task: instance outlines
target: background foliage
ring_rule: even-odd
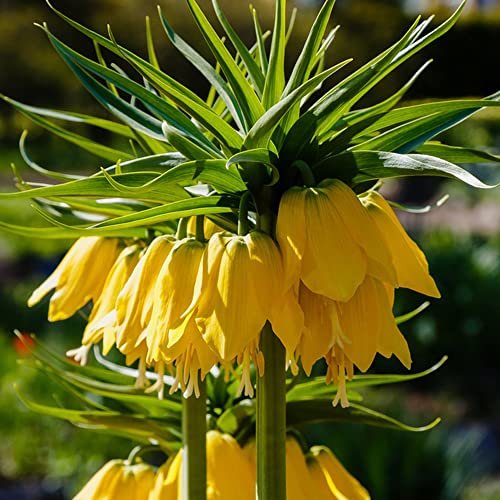
[[[411,346],[416,370],[427,368],[446,353],[451,358],[439,373],[399,389],[374,391],[366,396],[406,422],[442,414],[446,423],[422,436],[355,426],[316,427],[306,432],[310,444],[326,442],[373,493],[374,500],[407,498],[467,499],[500,498],[498,483],[500,427],[496,385],[500,374],[497,358],[500,351],[498,298],[500,277],[499,194],[494,192],[470,192],[440,180],[413,179],[407,183],[387,185],[395,200],[416,203],[435,201],[444,193],[450,192],[455,199],[429,215],[406,217],[406,221],[428,256],[431,269],[444,296],[414,321],[402,326]],[[84,482],[107,458],[124,457],[131,446],[126,441],[74,428],[65,423],[27,412],[14,394],[13,383],[33,387],[42,395],[51,395],[57,388],[38,381],[35,373],[22,365],[23,354],[11,333],[14,328],[38,334],[62,351],[77,344],[83,327],[78,318],[51,326],[45,320],[47,302],[28,311],[24,303],[34,285],[50,271],[69,242],[38,242],[0,235],[0,429],[0,498],[63,498]],[[94,103],[50,48],[43,34],[30,23],[47,19],[52,30],[81,52],[91,54],[92,48],[51,14],[41,1],[3,0],[0,4],[0,92],[31,104],[89,112]],[[430,56],[436,60],[410,91],[408,100],[436,97],[485,96],[497,90],[499,69],[493,65],[496,40],[500,37],[500,17],[469,15],[441,40],[377,88],[381,98],[402,85],[422,62]],[[162,65],[182,81],[204,93],[203,83],[171,48],[155,18],[155,1],[111,0],[79,1],[54,2],[75,18],[103,32],[109,20],[117,37],[139,52],[144,52],[144,15],[152,16]],[[395,2],[345,0],[336,7],[335,22],[342,25],[332,53],[336,62],[353,55],[358,66],[389,44],[409,23]],[[33,128],[28,139],[33,158],[53,168],[93,170],[99,165],[93,157],[85,155]],[[15,148],[21,129],[31,126],[1,102],[0,107],[0,190],[12,186],[11,161],[23,168]],[[478,118],[454,130],[448,141],[485,145],[498,154],[500,143],[498,112],[483,112]],[[197,40],[182,2],[169,2],[163,7],[175,21],[175,28],[196,45]],[[246,41],[253,39],[246,11],[239,2],[220,1]],[[303,8],[291,43],[297,52],[315,12]],[[23,215],[27,222],[33,215],[20,205],[0,206],[2,220]],[[395,310],[405,312],[419,304],[420,296],[400,293]],[[264,25],[271,27],[272,1],[255,2]],[[400,368],[382,359],[375,369],[395,372]],[[487,182],[491,171],[481,171]]]

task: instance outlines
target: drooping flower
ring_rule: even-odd
[[[131,464],[127,461],[115,459],[110,461],[99,470],[95,474],[83,488],[74,498],[74,500],[116,500],[120,499],[141,500],[147,500],[150,492],[154,484],[155,476],[155,472],[152,467],[144,463]]]
[[[191,304],[198,270],[207,244],[190,237],[176,242],[163,265],[157,278],[154,294],[154,301],[151,319],[144,333],[148,347],[147,362],[151,363],[160,361],[175,366],[176,376],[176,383],[171,387],[172,392],[179,387],[186,391],[185,395],[189,396],[194,390],[195,395],[199,396],[198,379],[202,380],[218,360],[214,351],[209,348],[198,329],[192,316],[182,319],[183,314]]]
[[[28,300],[28,306],[32,307],[40,301],[46,294],[55,289],[54,293],[50,300],[48,316],[49,321],[57,321],[69,318],[90,301],[96,302],[100,295],[109,272],[121,250],[118,239],[95,237],[82,237],[75,242],[55,270],[32,294]]]
[[[337,387],[337,394],[333,404],[340,402],[343,407],[348,406],[346,387],[346,381],[352,379],[355,366],[364,372],[370,367],[377,353],[389,358],[394,354],[407,369],[411,367],[411,357],[407,342],[397,326],[392,311],[394,289],[368,275],[348,302],[338,302],[310,291],[304,284],[300,285],[298,302],[304,314],[303,330],[295,354],[300,360],[305,373],[309,375],[314,363],[324,357],[328,367],[326,382],[334,382]]]
[[[94,344],[104,339],[103,351],[107,355],[115,340],[110,332],[111,328],[101,321],[116,308],[117,297],[123,289],[139,260],[140,249],[140,245],[132,245],[125,248],[118,257],[108,275],[101,294],[95,304],[89,317],[88,322],[83,334],[82,343],[84,345]]]
[[[237,358],[241,360],[255,358],[258,366],[262,367],[262,362],[257,359],[259,335],[266,322],[270,318],[274,299],[283,293],[281,259],[279,251],[272,238],[259,231],[252,231],[244,236],[233,235],[228,233],[217,233],[212,236],[201,261],[195,287],[193,301],[184,316],[193,317],[205,341],[225,364]],[[249,378],[249,361],[248,370],[244,370],[244,377]]]
[[[232,499],[245,500],[255,500],[255,478],[250,464],[245,453],[238,443],[232,436],[212,430],[207,433],[207,500],[228,500]],[[181,449],[175,458],[160,468],[154,488],[149,496],[149,500],[183,500],[183,496],[181,476],[183,471],[182,458],[183,453]]]
[[[182,480],[182,448],[175,456],[170,458],[158,469],[153,488],[149,495],[148,500],[177,500],[178,498],[182,498],[181,486]]]
[[[343,466],[329,449],[325,447],[316,446],[304,453],[301,446],[295,437],[288,436],[286,443],[286,486],[287,500],[369,500],[370,496],[366,490]],[[251,467],[254,485],[256,480],[256,451],[255,440],[251,440],[243,448]]]
[[[315,446],[310,449],[307,461],[307,466],[318,495],[316,498],[338,500],[369,500],[370,496],[367,490],[361,485],[357,479],[350,474],[335,456],[328,447],[320,446]]]
[[[440,294],[434,281],[430,275],[427,261],[424,254],[417,245],[408,235],[389,204],[380,194],[372,190],[365,196],[360,198],[366,207],[372,220],[378,228],[391,254],[397,277],[397,286],[411,289],[429,296],[439,298]]]
[[[145,340],[137,344],[138,340],[150,321],[153,307],[154,291],[158,275],[176,240],[172,236],[166,235],[155,238],[141,257],[139,261],[116,301],[116,341],[118,349],[128,357],[128,362],[132,362],[139,357],[146,354],[146,344]]]
[[[303,188],[294,187],[285,192],[281,200],[278,215],[276,233],[278,242],[283,255],[286,288],[293,286],[299,279],[312,291],[333,300],[345,302],[351,298],[368,273],[391,284],[396,285],[396,274],[389,251],[376,226],[354,192],[339,180],[325,180],[316,187]]]

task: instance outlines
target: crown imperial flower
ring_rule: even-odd
[[[108,274],[113,265],[120,250],[117,239],[94,237],[84,237],[77,240],[70,249],[55,270],[32,294],[28,300],[28,305],[31,307],[40,301],[46,294],[55,289],[50,301],[48,316],[49,321],[57,321],[69,318],[90,301],[97,301],[104,286]]]

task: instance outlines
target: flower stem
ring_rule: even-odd
[[[257,411],[256,432],[257,454],[257,499],[262,500],[286,500],[286,457],[285,453],[286,439],[286,384],[285,361],[285,350],[277,336],[273,332],[271,326],[268,322],[262,331],[260,347],[265,357],[265,374],[257,379]]]
[[[206,480],[206,385],[205,381],[199,381],[200,395],[197,399],[193,394],[187,398],[183,398],[183,411],[182,426],[183,448],[183,472],[182,476],[183,486],[183,500],[206,500],[207,489]]]
[[[304,185],[308,187],[312,187],[316,186],[316,181],[313,173],[310,167],[307,163],[302,160],[297,160],[292,163],[291,168],[295,167],[298,169],[303,179]]]

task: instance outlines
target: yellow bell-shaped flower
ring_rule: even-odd
[[[295,437],[288,436],[286,443],[286,494],[287,500],[369,500],[370,496],[363,486],[347,471],[329,449],[325,447],[315,446],[305,454]],[[244,447],[244,452],[251,467],[254,486],[256,479],[256,449],[255,440],[251,439]]]
[[[131,464],[126,461],[118,460],[112,460],[106,464],[97,472],[74,498],[74,500],[147,500],[150,492],[153,487],[155,479],[155,472],[152,467],[143,463]]]
[[[157,278],[154,294],[154,302],[151,320],[145,332],[145,336],[148,348],[147,363],[162,361],[175,366],[176,380],[171,389],[172,392],[179,387],[186,391],[186,397],[194,391],[195,395],[199,396],[198,379],[202,380],[217,361],[217,356],[207,345],[197,327],[193,317],[181,318],[192,302],[197,273],[205,250],[206,245],[193,238],[187,238],[177,242],[169,254]]]
[[[187,312],[194,316],[198,327],[209,347],[215,351],[223,362],[229,362],[240,355],[249,346],[255,344],[263,327],[270,317],[274,299],[283,293],[281,257],[278,248],[270,236],[258,231],[252,231],[243,237],[226,233],[217,233],[212,236],[200,264],[194,295],[193,303]]]
[[[434,281],[430,275],[426,258],[424,254],[412,239],[408,235],[389,204],[380,194],[371,190],[368,195],[361,198],[362,202],[366,206],[373,221],[378,228],[391,254],[396,271],[398,287],[409,288],[429,296],[439,298],[440,294]]]
[[[67,319],[84,306],[91,300],[95,302],[100,295],[109,272],[113,265],[120,251],[119,240],[97,237],[84,237],[78,239],[69,250],[55,270],[32,294],[28,300],[28,306],[32,307],[42,299],[46,294],[55,289],[50,301],[48,316],[49,321],[57,321]]]
[[[255,478],[251,464],[243,450],[232,436],[212,430],[207,433],[207,500],[255,500]],[[149,496],[149,500],[183,500],[182,475],[182,450],[180,450],[173,460],[161,467],[154,488]]]
[[[316,486],[318,493],[317,498],[322,498],[336,500],[369,500],[370,496],[366,489],[360,484],[358,480],[351,475],[328,448],[321,446],[316,446],[310,449],[310,454],[308,458],[308,467],[312,480]]]
[[[103,339],[103,353],[107,354],[115,342],[115,328],[110,325],[109,318],[115,309],[118,296],[124,287],[138,262],[140,251],[139,245],[131,245],[123,250],[116,260],[107,277],[101,294],[93,307],[83,334],[82,343],[84,346],[98,343]]]
[[[294,285],[299,279],[313,292],[337,301],[345,302],[351,298],[368,273],[394,285],[396,281],[396,274],[388,248],[374,223],[354,192],[339,180],[325,180],[316,187],[303,188],[294,187],[284,193],[279,206],[276,233],[278,242],[283,255],[286,289]]]
[[[153,488],[149,495],[148,500],[175,500],[182,499],[181,485],[182,481],[182,458],[183,460],[182,450],[180,450],[174,457],[169,459],[166,463],[161,466],[158,471],[156,476]]]
[[[386,286],[376,279],[368,276],[350,301],[346,303],[339,304],[340,314],[340,322],[343,332],[350,341],[344,343],[343,350],[350,360],[363,372],[367,371],[374,359],[377,352],[389,358],[393,353],[407,369],[411,367],[411,357],[407,343],[397,326],[392,311],[392,303]]]
[[[116,304],[116,341],[118,349],[128,356],[129,363],[141,355],[146,354],[146,341],[138,342],[141,334],[148,325],[152,314],[154,291],[158,275],[176,240],[172,236],[165,235],[154,239],[140,259],[122,291],[118,296]]]

